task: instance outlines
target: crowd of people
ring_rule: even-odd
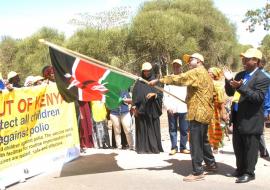
[[[192,167],[192,173],[182,180],[190,182],[205,179],[204,171],[215,172],[218,168],[214,155],[219,153],[219,149],[223,144],[224,135],[227,135],[227,127],[232,127],[233,144],[236,160],[236,168],[235,172],[226,176],[237,177],[236,183],[244,183],[255,179],[255,169],[259,151],[261,157],[270,157],[265,145],[263,133],[265,121],[269,121],[270,117],[270,82],[269,75],[263,68],[265,64],[262,54],[258,49],[251,48],[240,55],[243,64],[244,70],[234,76],[232,72],[226,68],[212,67],[206,70],[204,57],[200,54],[184,55],[183,62],[178,58],[171,62],[172,74],[157,79],[151,63],[147,62],[143,63],[141,69],[141,77],[129,91],[122,91],[120,95],[121,103],[118,108],[109,110],[102,101],[83,102],[79,101],[75,103],[78,121],[81,151],[85,152],[87,148],[104,148],[128,149],[141,154],[156,154],[164,151],[161,143],[160,117],[164,106],[168,119],[168,130],[171,142],[170,155],[174,155],[178,152],[191,155]],[[45,66],[42,71],[42,76],[28,76],[24,83],[24,87],[46,84],[55,82],[52,66]],[[23,87],[20,83],[20,78],[18,73],[11,71],[4,80],[0,75],[0,90],[10,90]],[[160,83],[164,83],[164,93],[156,88]],[[184,61],[190,69],[184,73],[182,67]],[[108,133],[112,126],[112,135]]]
[[[23,85],[22,86],[21,81],[20,74],[14,71],[11,71],[8,73],[6,78],[3,77],[1,73],[0,74],[0,91],[5,90],[5,89],[10,91],[14,89],[15,88],[29,87],[34,86],[45,84],[45,85],[48,84],[55,82],[54,74],[52,66],[45,66],[42,70],[42,76],[39,75],[35,76],[27,76]]]
[[[183,59],[188,63],[189,71],[180,74],[164,76],[163,78],[153,80],[148,84],[154,85],[159,82],[167,84],[187,87],[187,95],[186,100],[188,109],[186,118],[189,124],[190,140],[189,139],[193,172],[182,180],[191,182],[205,179],[204,171],[214,171],[218,169],[213,152],[216,153],[218,148],[222,143],[222,129],[221,121],[229,119],[226,114],[224,95],[224,89],[227,96],[232,97],[232,101],[230,122],[233,127],[233,144],[236,160],[236,169],[234,173],[227,174],[228,177],[237,177],[235,183],[245,183],[255,179],[255,168],[258,158],[259,151],[262,151],[260,156],[269,156],[263,140],[263,132],[265,120],[268,120],[269,112],[268,94],[270,81],[268,76],[262,67],[263,60],[261,51],[255,48],[251,48],[240,55],[243,65],[244,70],[240,72],[234,77],[231,71],[227,69],[211,68],[207,71],[204,65],[204,58],[201,54],[197,53],[190,55],[184,55]],[[222,73],[225,78],[225,87],[218,82]],[[201,165],[204,160],[205,165]]]

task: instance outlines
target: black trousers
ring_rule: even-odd
[[[243,174],[255,175],[254,170],[255,172],[255,167],[258,159],[259,143],[260,139],[260,135],[246,134],[240,134],[236,127],[233,130],[233,146],[236,158],[236,165],[237,169],[236,169],[238,173]]]
[[[204,171],[202,166],[202,162],[204,161],[206,165],[211,165],[211,166],[216,164],[215,159],[212,152],[208,139],[208,124],[203,124],[199,122],[193,120],[189,122],[190,136],[190,143],[191,155],[193,170],[193,175],[199,175],[203,173]]]
[[[260,137],[260,141],[259,146],[260,156],[263,157],[269,157],[269,155],[266,145],[264,137],[264,135],[263,133]]]

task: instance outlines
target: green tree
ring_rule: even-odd
[[[128,35],[128,30],[125,26],[121,28],[118,27],[104,30],[90,28],[86,28],[79,31],[74,34],[66,43],[66,47],[70,49],[91,57],[112,65],[123,69],[127,71],[134,71],[133,60],[137,58],[135,57],[132,49],[128,49],[127,41]]]
[[[269,31],[270,29],[270,4],[267,0],[265,7],[260,8],[252,10],[248,10],[245,15],[245,17],[242,21],[243,23],[247,23],[248,25],[247,30],[250,32],[254,32],[256,28],[256,26],[263,26],[264,30]]]
[[[63,34],[59,34],[56,30],[50,28],[44,27],[38,31],[30,37],[26,38],[22,40],[18,43],[18,50],[16,54],[16,59],[15,57],[13,68],[21,73],[21,77],[24,78],[27,76],[32,75],[41,75],[41,71],[43,67],[50,64],[50,59],[48,51],[48,47],[38,42],[39,39],[47,39],[52,42],[60,45],[64,43],[65,38]]]
[[[267,63],[266,64],[265,69],[269,71],[270,71],[270,36],[269,34],[265,36],[262,41],[261,46],[260,48],[263,54],[264,58],[265,58]]]
[[[66,46],[66,47],[70,49],[86,55],[94,58],[104,62],[108,62],[109,56],[109,47],[108,49],[109,43],[109,38],[107,34],[109,32],[106,30],[99,30],[92,28],[87,28],[81,30],[77,32],[67,41]]]
[[[170,62],[175,58],[181,58],[184,53],[201,52],[205,57],[207,66],[216,65],[229,65],[237,69],[240,62],[238,55],[239,55],[237,44],[235,28],[223,14],[214,7],[212,0],[192,0],[188,1],[182,0],[155,0],[157,1],[145,2],[136,16],[131,21],[130,25],[115,24],[115,18],[122,20],[126,20],[128,14],[120,8],[113,11],[99,13],[94,16],[87,14],[80,14],[81,18],[73,21],[73,23],[84,27],[75,33],[66,43],[66,47],[115,66],[131,71],[138,71],[141,64],[145,61],[155,62],[164,64]]]
[[[137,57],[143,57],[148,61],[155,61],[161,59],[165,62],[170,62],[175,58],[181,58],[184,53],[188,53],[199,52],[203,54],[205,58],[207,66],[216,65],[231,65],[237,59],[233,59],[235,48],[237,44],[235,28],[221,12],[215,8],[211,0],[191,0],[187,1],[183,0],[155,0],[157,1],[146,2],[133,20],[130,31],[129,42],[130,46],[135,50]]]
[[[0,71],[2,72],[3,76],[6,76],[8,72],[12,70],[13,68],[13,64],[16,54],[18,50],[18,40],[16,40],[10,37],[6,36],[2,37],[2,40],[0,44]]]

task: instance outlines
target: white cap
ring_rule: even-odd
[[[182,61],[180,59],[176,59],[174,60],[173,60],[172,64],[175,63],[180,64],[178,65],[182,65]]]
[[[152,68],[152,67],[151,63],[147,62],[145,62],[144,64],[143,62],[142,69],[141,68],[142,72],[144,70],[151,70]]]
[[[34,82],[35,77],[33,76],[29,76],[27,77],[26,77],[24,85],[25,87],[30,86],[32,86]]]
[[[198,59],[202,62],[204,62],[204,58],[201,54],[197,53],[193,53],[192,55],[185,54],[183,57],[183,59],[185,63],[189,63],[190,59],[190,58],[194,58]]]
[[[8,80],[9,80],[14,77],[18,75],[18,73],[14,71],[10,71],[7,76]]]

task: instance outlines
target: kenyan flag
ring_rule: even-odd
[[[100,100],[106,103],[106,106],[111,109],[118,107],[121,102],[120,93],[121,91],[126,90],[135,82],[134,79],[129,78],[125,76],[104,68],[89,61],[83,60],[74,56],[64,53],[50,47],[49,49],[50,53],[51,61],[54,68],[56,81],[57,86],[60,93],[66,102],[70,102],[78,100],[83,101],[89,101]]]

